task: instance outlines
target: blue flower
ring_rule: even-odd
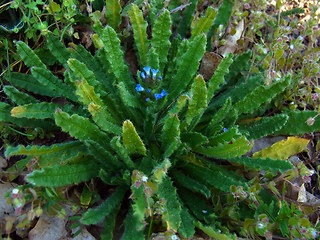
[[[156,100],[161,98],[168,94],[169,93],[165,92],[164,88],[160,94],[155,94],[155,96]]]
[[[155,79],[157,74],[159,71],[159,69],[151,69],[152,74],[152,78]]]
[[[144,80],[146,77],[144,72],[141,72],[140,75]]]
[[[169,93],[165,92],[164,88],[161,93],[162,96],[164,96],[168,94]]]
[[[156,100],[157,100],[163,97],[161,94],[155,94],[155,96]]]
[[[225,128],[223,128],[223,132],[229,131],[229,129]]]
[[[147,92],[150,93],[151,91],[151,89],[148,89]]]
[[[150,99],[151,98],[146,98],[147,103]]]
[[[140,74],[143,79],[144,77],[144,79],[149,77],[150,75],[150,73],[151,67],[144,67],[143,70],[145,71],[146,75],[142,72],[140,73],[142,74]]]
[[[318,234],[319,233],[315,230],[312,231],[312,235],[315,239],[316,238]]]
[[[144,91],[144,88],[139,84],[138,83],[136,89],[135,87],[136,91]]]

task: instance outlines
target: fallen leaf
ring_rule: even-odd
[[[303,151],[307,146],[310,140],[302,138],[294,137],[288,137],[288,139],[286,140],[280,141],[276,143],[271,146],[254,153],[252,157],[255,158],[261,157],[262,158],[266,158],[281,159],[285,160],[289,158],[291,156],[299,153]]]

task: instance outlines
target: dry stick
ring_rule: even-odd
[[[170,10],[170,14],[172,14],[178,11],[183,9],[188,6],[192,4],[193,3],[188,3],[184,5],[182,5],[174,9]],[[155,18],[156,19],[162,14],[164,10],[163,10],[157,14]]]
[[[53,11],[52,4],[52,0],[49,0],[49,7],[52,13],[55,23],[57,29],[60,35],[60,29],[58,23],[56,19],[55,12]]]

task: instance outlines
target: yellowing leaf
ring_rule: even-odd
[[[26,112],[26,109],[22,106],[16,106],[18,107],[14,107],[11,111],[11,116],[16,117],[20,115],[21,114],[22,114]]]
[[[299,153],[305,149],[309,142],[309,140],[301,138],[295,137],[288,137],[288,139],[286,140],[280,141],[267,148],[264,149],[253,154],[253,158],[259,158],[257,157],[266,158],[281,159],[285,160],[289,158],[291,156],[295,154]]]
[[[49,12],[52,13],[60,12],[61,10],[60,5],[53,1],[51,1],[49,5],[50,6],[49,8]]]
[[[123,134],[122,136],[123,140],[123,144],[126,149],[127,149],[129,154],[133,154],[138,153],[136,154],[146,155],[146,149],[134,126],[131,121],[127,120],[123,123]]]

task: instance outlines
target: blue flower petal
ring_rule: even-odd
[[[230,130],[226,128],[223,128],[224,133],[225,132]]]
[[[165,92],[164,88],[161,93],[162,96],[164,96],[168,94],[169,93]]]
[[[135,87],[136,91],[144,91],[144,88],[139,84],[138,83],[136,89]]]
[[[150,99],[151,98],[146,98],[146,101],[149,101]]]
[[[150,73],[151,67],[144,67],[143,69],[147,75],[148,78],[150,75]]]
[[[148,89],[147,92],[150,93],[151,91],[151,89]]]
[[[164,96],[161,94],[154,94],[156,99],[156,100],[162,98]]]
[[[159,71],[159,69],[151,69],[153,79],[154,78],[155,79],[157,74]]]
[[[144,72],[141,72],[140,75],[144,80],[146,77]]]

